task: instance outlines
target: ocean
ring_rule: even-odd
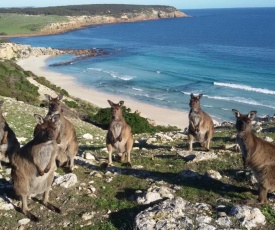
[[[35,37],[11,38],[13,42],[38,46],[58,48],[77,48],[81,49],[102,48],[110,52],[110,55],[84,59],[73,62],[69,65],[59,66],[48,66],[51,70],[73,75],[80,84],[101,91],[121,96],[127,107],[127,97],[143,102],[177,110],[189,111],[189,102],[190,94],[203,94],[201,101],[202,109],[208,113],[215,119],[221,121],[233,121],[234,117],[231,111],[234,108],[245,114],[252,110],[257,110],[259,115],[274,115],[275,111],[275,8],[240,8],[238,9],[221,9],[181,10],[192,17],[128,23],[94,26],[58,35]],[[63,55],[48,59],[47,65],[53,64],[74,59],[73,55]]]

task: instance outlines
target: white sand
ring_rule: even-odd
[[[71,75],[67,75],[56,72],[51,71],[46,68],[45,60],[51,56],[43,56],[35,57],[33,56],[26,59],[22,59],[17,62],[23,69],[31,71],[38,76],[42,76],[54,84],[66,90],[70,95],[87,101],[97,106],[104,108],[109,107],[108,99],[116,103],[123,100],[125,106],[130,108],[133,112],[137,110],[141,112],[141,116],[154,120],[158,125],[167,125],[176,126],[182,129],[188,126],[188,112],[184,111],[172,110],[167,108],[159,107],[152,105],[143,103],[127,98],[123,94],[120,98],[116,95],[109,94],[97,91],[93,89],[88,88],[76,82],[75,78]]]

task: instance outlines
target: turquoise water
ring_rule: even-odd
[[[65,66],[49,67],[51,70],[74,75],[78,82],[92,88],[121,96],[127,106],[127,96],[140,101],[174,109],[188,111],[189,95],[203,93],[204,95],[201,101],[203,109],[217,119],[224,120],[235,120],[230,109],[234,108],[246,113],[252,110],[257,110],[259,115],[273,115],[275,110],[275,8],[250,8],[248,9],[218,9],[196,10],[182,10],[193,17],[131,23],[95,26],[59,35],[23,38],[14,38],[13,41],[34,46],[48,46],[56,48],[102,48],[109,51],[110,55],[77,61]],[[64,56],[51,58],[47,63],[50,64],[72,59],[68,54]]]

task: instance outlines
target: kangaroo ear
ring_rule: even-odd
[[[194,96],[192,92],[190,95],[191,98],[194,98]]]
[[[124,101],[120,101],[119,104],[120,108],[122,105],[123,107]]]
[[[4,102],[2,101],[0,101],[0,109],[2,107]]]
[[[107,100],[110,105],[113,106],[114,104],[112,101],[108,100]]]
[[[60,119],[60,114],[56,114],[53,116],[52,117],[51,119],[53,123],[57,123]]]
[[[44,121],[43,117],[37,114],[34,114],[34,116],[38,124],[43,124],[44,122]]]
[[[203,95],[204,94],[199,94],[198,98],[201,99]]]
[[[232,109],[232,111],[236,118],[239,118],[241,114],[240,113],[238,110],[234,109]]]
[[[47,100],[50,100],[48,101],[52,100],[52,97],[50,95],[46,94],[44,94]]]
[[[256,116],[257,111],[250,111],[247,116],[249,116],[247,117],[251,120],[253,120]]]
[[[59,94],[58,97],[59,100],[62,100],[63,99],[63,95],[61,94]]]

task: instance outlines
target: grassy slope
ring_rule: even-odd
[[[59,206],[62,210],[62,214],[57,214],[49,211],[34,201],[29,201],[32,212],[38,215],[42,220],[38,223],[29,223],[26,229],[45,229],[49,228],[60,229],[69,221],[68,229],[78,229],[82,226],[88,225],[85,229],[132,229],[135,215],[149,206],[138,205],[134,198],[136,190],[147,190],[153,183],[163,183],[169,186],[179,185],[178,195],[192,202],[204,202],[216,206],[219,198],[227,198],[232,201],[226,205],[237,204],[243,199],[248,198],[257,199],[251,192],[240,192],[235,190],[234,186],[242,188],[255,188],[244,178],[236,178],[236,171],[242,168],[242,164],[240,154],[228,151],[220,152],[224,144],[235,142],[229,138],[236,131],[232,128],[221,128],[216,130],[213,146],[213,150],[219,155],[218,159],[196,163],[187,163],[181,158],[176,156],[176,151],[170,151],[172,145],[178,152],[187,148],[187,142],[182,140],[164,143],[159,142],[149,146],[142,141],[134,146],[141,148],[132,152],[132,159],[134,165],[142,165],[144,169],[125,169],[118,163],[114,163],[117,174],[110,183],[105,182],[108,177],[100,167],[100,162],[87,164],[80,159],[76,160],[77,169],[73,172],[78,176],[78,185],[67,189],[57,186],[53,187],[50,197],[51,202]],[[32,131],[35,124],[33,113],[45,115],[46,109],[22,103],[9,98],[0,98],[0,100],[4,100],[4,116],[18,137],[25,137],[27,142],[32,136]],[[92,125],[77,119],[71,119],[76,128],[77,134],[80,144],[79,156],[85,151],[91,152],[100,159],[106,161],[107,153],[101,150],[105,146],[105,138],[106,132]],[[177,173],[185,169],[195,170],[202,175],[209,169],[218,170],[223,177],[221,181],[206,178],[196,179],[192,178],[182,180]],[[18,225],[17,221],[25,217],[15,210],[5,211],[0,211],[0,226],[5,226],[9,229],[15,229]],[[274,223],[275,211],[268,205],[260,207],[268,218],[268,225],[271,230]],[[91,221],[82,220],[82,213],[95,212]],[[87,190],[91,183],[96,189],[94,198],[88,195]],[[89,141],[82,138],[85,133],[93,134],[94,139]],[[135,135],[135,141],[148,138],[146,134]],[[1,189],[0,196],[5,193],[10,195],[11,191],[7,189]],[[90,175],[91,171],[97,172],[102,178]],[[61,174],[67,173],[64,169],[59,168],[57,171]],[[1,185],[6,183],[4,179],[0,179]],[[146,147],[148,151],[142,150],[142,147]],[[5,166],[2,174],[5,175]],[[274,127],[273,123],[269,128]]]
[[[0,35],[16,35],[23,34],[27,35],[30,34],[34,34],[34,32],[38,31],[42,28],[47,24],[57,22],[61,22],[68,21],[68,19],[64,16],[56,16],[52,15],[48,16],[40,15],[30,15],[32,16],[17,14],[6,14],[0,13]]]
[[[167,186],[178,185],[177,195],[191,202],[204,202],[214,207],[220,204],[218,198],[227,198],[231,201],[225,205],[239,204],[243,199],[250,198],[254,199],[258,197],[250,191],[237,191],[238,188],[255,190],[257,186],[252,186],[246,178],[236,176],[236,172],[243,168],[239,152],[223,151],[225,144],[232,144],[236,142],[230,138],[236,132],[233,127],[217,128],[213,140],[212,146],[213,150],[219,157],[215,160],[203,161],[196,163],[189,163],[180,157],[176,157],[176,153],[187,149],[187,140],[181,140],[166,142],[159,142],[146,146],[145,141],[151,136],[147,134],[134,135],[134,139],[140,141],[134,145],[140,149],[132,152],[132,164],[143,166],[142,170],[138,168],[126,169],[116,162],[114,169],[117,173],[111,182],[107,182],[108,177],[99,165],[107,161],[107,153],[101,149],[105,147],[106,132],[90,124],[77,119],[70,119],[75,126],[80,146],[79,155],[80,156],[86,151],[90,152],[96,156],[100,161],[86,163],[79,157],[76,161],[77,168],[74,172],[77,176],[79,182],[76,186],[67,189],[57,186],[53,187],[50,196],[50,201],[61,208],[62,214],[51,212],[36,202],[28,201],[32,211],[42,219],[39,223],[29,223],[25,229],[61,229],[68,223],[67,229],[78,229],[82,226],[88,225],[84,229],[133,229],[133,220],[137,213],[149,206],[139,205],[134,198],[136,190],[146,190],[153,184],[163,183]],[[33,129],[35,125],[34,112],[45,116],[47,109],[34,106],[9,98],[4,98],[0,96],[0,100],[4,100],[3,112],[7,121],[16,134],[18,138],[23,137],[27,139],[20,143],[24,144],[32,138]],[[4,211],[0,209],[0,229],[3,225],[8,229],[16,229],[18,225],[17,221],[25,217],[21,213],[14,210]],[[9,167],[6,165],[0,175],[0,195],[6,194],[11,198],[12,190],[5,186],[9,184],[5,178],[11,177],[6,171]],[[265,228],[274,229],[275,223],[275,212],[271,205],[258,206],[266,215],[268,223]],[[186,169],[194,170],[203,176],[199,179],[190,178],[183,179],[179,176],[179,172]],[[263,132],[257,135],[275,138],[274,129],[275,125],[274,121],[263,126]],[[220,181],[204,177],[205,172],[210,169],[219,171],[223,177]],[[82,219],[82,214],[87,212],[95,212],[91,221]],[[89,196],[88,191],[91,184],[96,188],[95,196]],[[86,140],[82,137],[86,132],[93,135],[93,140]],[[60,168],[56,171],[61,174],[65,174],[66,170]],[[16,71],[9,67],[11,73],[15,76]],[[102,177],[91,175],[92,170]],[[22,70],[18,69],[18,75],[22,76]],[[197,144],[194,150],[199,150]],[[25,73],[27,77],[31,73]],[[15,201],[16,206],[20,203]]]

